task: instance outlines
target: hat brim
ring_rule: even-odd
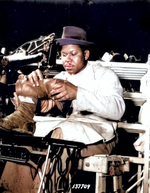
[[[56,42],[59,43],[60,46],[67,45],[71,45],[69,44],[76,45],[86,45],[86,46],[94,44],[92,42],[88,42],[83,40],[74,39],[68,38],[59,38],[61,39],[56,39]]]

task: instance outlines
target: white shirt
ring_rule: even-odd
[[[88,63],[85,69],[77,74],[71,76],[68,72],[64,71],[55,76],[54,78],[58,78],[60,79],[67,80],[76,86],[78,86],[77,97],[77,99],[72,101],[73,107],[73,112],[88,111],[98,116],[112,120],[119,120],[122,116],[125,110],[125,106],[123,98],[123,89],[117,76],[111,69],[104,67],[99,64],[92,64]]]

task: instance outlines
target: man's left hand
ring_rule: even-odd
[[[54,95],[54,99],[59,101],[72,100],[76,99],[77,95],[77,86],[76,86],[71,83],[70,82],[58,79],[57,78],[55,85],[53,87],[51,92],[49,93],[52,95]]]

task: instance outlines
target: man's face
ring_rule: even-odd
[[[63,47],[62,45],[61,56],[63,66],[65,69],[69,74],[76,74],[85,68],[85,60],[87,60],[89,56],[89,52],[87,49],[83,55],[83,53],[81,48],[77,45],[64,45]]]

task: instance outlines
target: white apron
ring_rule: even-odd
[[[88,115],[84,116],[80,114],[73,114],[69,117],[68,118],[50,117],[35,116],[34,119],[36,123],[36,132],[35,130],[34,136],[38,136],[42,137],[46,136],[49,132],[59,127],[62,129],[64,135],[64,139],[66,140],[73,141],[82,142],[86,144],[91,144],[97,142],[101,140],[108,141],[112,139],[114,137],[116,128],[118,123],[114,122],[108,121],[102,118],[93,116],[94,115]]]

